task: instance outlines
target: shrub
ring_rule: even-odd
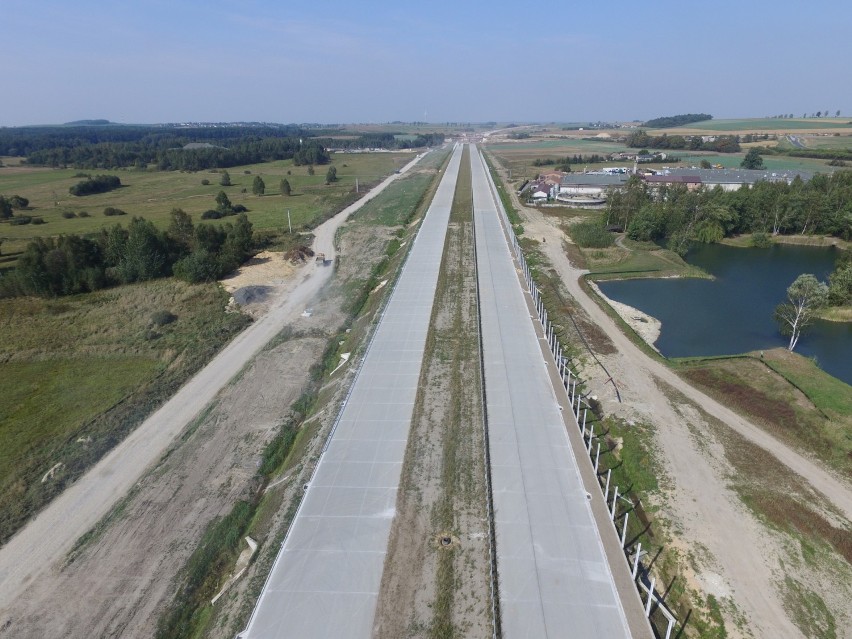
[[[32,224],[35,225],[45,224],[47,222],[41,217],[33,217],[31,221]]]
[[[151,316],[151,324],[158,327],[161,327],[172,323],[178,319],[177,315],[165,310],[157,310]]]
[[[236,214],[248,212],[248,210],[243,204],[232,205],[231,210],[232,214]]]
[[[205,178],[201,180],[201,184],[205,186],[210,185],[210,180],[206,178]]]
[[[613,234],[606,230],[601,223],[594,221],[588,221],[572,225],[569,232],[577,245],[584,248],[605,248],[614,245],[614,238]]]
[[[23,225],[30,224],[33,218],[29,216],[18,215],[11,218],[9,222],[12,225]]]
[[[223,213],[217,210],[211,210],[204,211],[201,215],[201,220],[215,219],[219,219],[223,217]]]
[[[121,181],[117,176],[109,175],[99,175],[93,178],[89,178],[69,188],[70,194],[76,196],[82,196],[106,192],[121,187]]]
[[[103,216],[121,216],[126,215],[126,212],[120,209],[113,207],[106,207],[103,211]]]
[[[61,214],[63,218],[68,219],[76,218],[77,214],[75,212],[71,211],[63,211],[62,214]]]
[[[76,215],[81,218],[85,218],[90,217],[90,214],[86,211],[81,211]]]
[[[769,235],[765,232],[760,231],[752,234],[751,241],[751,246],[759,248],[766,248],[770,247],[772,243]]]

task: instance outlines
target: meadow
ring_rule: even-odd
[[[692,130],[722,132],[728,133],[756,131],[789,131],[823,129],[851,129],[850,117],[840,118],[809,118],[805,119],[797,118],[786,119],[776,118],[726,119],[716,119],[693,123],[671,129],[654,129],[654,133],[676,130]]]
[[[3,253],[18,252],[34,237],[93,233],[117,223],[126,224],[132,216],[145,217],[164,230],[169,225],[169,212],[176,207],[184,209],[197,224],[203,211],[216,208],[215,196],[223,190],[234,205],[241,204],[249,208],[248,217],[256,230],[286,230],[288,209],[294,231],[329,215],[356,199],[355,181],[361,193],[415,157],[413,153],[376,153],[332,154],[332,166],[336,167],[338,181],[325,185],[327,165],[314,167],[315,175],[309,175],[307,166],[296,166],[289,160],[228,168],[231,186],[220,186],[222,170],[207,170],[195,172],[171,172],[128,169],[100,170],[52,169],[12,165],[8,158],[3,158],[5,166],[0,169],[0,194],[22,196],[30,200],[30,210],[20,213],[43,219],[46,223],[21,225],[0,224]],[[111,192],[80,197],[71,196],[68,189],[81,180],[80,173],[117,175],[124,186]],[[259,196],[252,194],[253,179],[259,175],[265,181],[265,195]],[[115,207],[126,212],[126,216],[107,217],[102,214],[106,207]],[[280,181],[287,178],[292,190],[290,197],[280,194]],[[77,217],[62,217],[72,211]],[[210,185],[203,185],[201,180],[208,180]],[[78,216],[85,211],[89,217]]]

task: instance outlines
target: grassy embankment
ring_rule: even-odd
[[[283,537],[301,499],[301,490],[288,497],[285,490],[263,490],[272,478],[301,472],[306,464],[310,444],[328,423],[320,418],[325,411],[337,411],[333,403],[341,388],[329,377],[344,352],[351,352],[355,363],[373,327],[375,318],[407,253],[400,249],[402,243],[409,247],[417,226],[410,223],[424,214],[436,186],[438,174],[435,169],[446,159],[447,153],[437,154],[424,160],[424,169],[400,180],[358,211],[343,233],[376,239],[362,250],[343,257],[347,261],[346,276],[335,275],[334,294],[347,311],[348,318],[330,340],[322,358],[311,368],[312,380],[308,388],[295,403],[276,436],[266,447],[257,475],[259,489],[251,502],[239,502],[228,515],[211,523],[199,545],[177,577],[175,596],[159,621],[158,638],[203,637],[217,622],[217,612],[209,602],[237,559],[240,541],[247,533],[261,543],[254,561],[262,566],[249,585],[249,594],[235,617],[218,621],[229,624],[236,632],[244,627]],[[282,528],[276,528],[276,519],[281,512],[285,514]],[[388,286],[375,290],[383,279],[390,280]],[[286,329],[279,339],[288,339]]]
[[[190,286],[169,278],[53,300],[18,298],[0,300],[0,373],[13,384],[0,403],[0,539],[5,540],[50,499],[111,448],[196,372],[249,321],[244,316],[224,311],[229,297],[216,285]],[[231,169],[232,190],[250,182],[261,167],[264,175],[290,170],[300,175],[288,176],[299,196],[241,196],[256,209],[248,215],[256,225],[270,224],[281,199],[300,203],[291,210],[294,226],[312,226],[349,203],[354,179],[346,176],[340,157],[367,183],[367,172],[376,181],[373,171],[389,172],[407,157],[396,154],[335,155],[341,182],[325,187],[323,176],[306,176],[307,167],[292,167],[291,161],[255,167],[251,174]],[[216,189],[211,198],[221,187],[201,187],[199,174],[120,171],[128,186],[118,191],[92,197],[166,224],[169,209],[191,202],[198,208],[210,208],[205,196],[203,205],[187,194],[194,189]],[[11,184],[13,191],[31,199],[32,213],[55,216],[56,225],[0,226],[0,232],[42,233],[71,232],[80,225],[91,230],[128,219],[120,217],[63,218],[53,205],[41,200],[54,191],[67,194],[67,185],[79,180],[66,177],[73,171],[28,168],[17,174],[10,167],[0,169],[0,193]],[[109,197],[125,198],[119,204]],[[155,202],[147,196],[157,193]]]
[[[197,225],[204,210],[216,208],[215,196],[224,190],[233,204],[242,204],[249,209],[248,216],[256,230],[287,231],[287,209],[294,229],[314,226],[356,199],[355,182],[357,177],[361,193],[413,158],[412,153],[366,153],[362,154],[332,154],[332,165],[336,167],[338,181],[328,185],[324,184],[328,165],[314,166],[315,175],[308,175],[308,166],[295,166],[288,160],[228,168],[231,186],[224,187],[219,184],[223,170],[204,170],[196,172],[154,171],[129,169],[101,170],[54,169],[8,166],[0,169],[0,194],[10,195],[17,194],[30,200],[30,210],[19,213],[44,219],[46,224],[15,225],[0,223],[3,254],[16,254],[34,237],[74,233],[89,234],[118,223],[126,225],[132,216],[145,217],[164,230],[168,226],[170,209],[180,207],[190,214]],[[68,188],[81,180],[77,173],[118,175],[123,186],[112,192],[81,197],[70,196]],[[259,174],[266,184],[265,196],[252,195],[252,182]],[[108,206],[126,211],[126,216],[105,217],[102,212]],[[282,179],[288,179],[292,189],[290,197],[281,195],[279,186]],[[63,212],[78,213],[86,211],[90,216],[65,218]],[[208,221],[217,224],[230,221],[226,219]],[[210,185],[202,185],[202,180],[208,180]]]

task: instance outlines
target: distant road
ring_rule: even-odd
[[[156,463],[175,439],[260,350],[289,323],[298,317],[332,276],[333,268],[309,264],[297,273],[291,285],[265,316],[244,330],[167,402],[146,420],[90,470],[62,493],[0,549],[0,622],[9,605],[34,580],[40,578],[57,562],[62,561],[78,539],[95,525],[130,489],[149,467]],[[416,164],[423,155],[419,155],[396,174],[391,175],[361,199],[315,229],[315,248],[330,258],[334,257],[333,239],[336,231],[348,217]]]
[[[802,142],[798,136],[794,135],[787,135],[786,137],[792,145],[798,148],[806,148],[806,145]]]

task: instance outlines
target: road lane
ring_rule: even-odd
[[[477,151],[471,154],[478,275],[496,538],[499,595],[503,635],[508,639],[523,637],[566,637],[610,639],[631,636],[569,441],[568,436],[494,202],[483,163]]]
[[[335,637],[370,638],[412,415],[449,216],[462,152],[459,145],[455,150],[379,324],[327,448],[323,454],[243,636],[248,639],[317,638]]]

